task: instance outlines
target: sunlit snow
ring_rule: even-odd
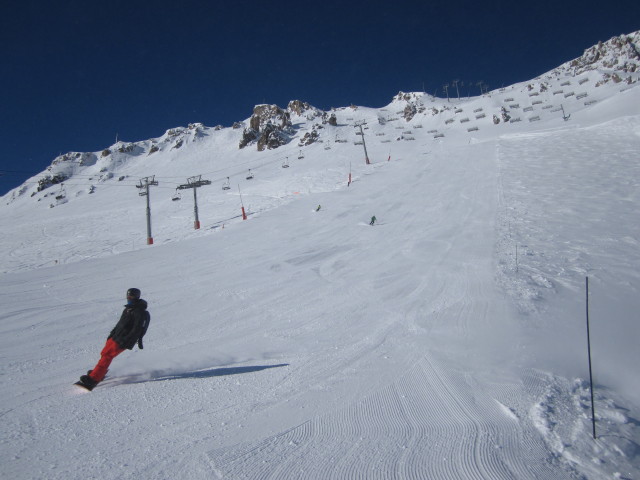
[[[511,479],[640,478],[639,283],[640,87],[610,82],[596,88],[596,72],[549,78],[549,90],[532,97],[526,83],[451,102],[420,94],[413,96],[427,108],[407,122],[401,114],[406,102],[396,101],[383,108],[336,109],[338,126],[318,129],[321,142],[299,148],[297,139],[276,150],[237,149],[242,129],[185,128],[154,140],[160,151],[149,154],[153,141],[139,142],[132,152],[118,151],[54,165],[51,171],[71,174],[70,180],[34,194],[38,177],[2,198],[0,210],[0,302],[0,424],[2,477],[14,479],[242,478],[383,479]],[[94,364],[109,332],[118,319],[128,287],[139,287],[153,317],[143,350],[126,351],[115,360],[105,381],[89,394],[71,384]],[[590,277],[590,314],[598,439],[593,441],[586,337],[585,278]],[[150,187],[153,245],[147,245],[145,203],[136,184],[153,175],[159,185]],[[193,190],[175,190],[194,174],[213,182],[197,190],[201,229],[194,230]],[[300,137],[321,119],[303,115],[292,118]],[[365,139],[371,165],[366,164],[354,123],[366,120]],[[520,122],[491,121],[503,105],[517,105],[508,110]],[[564,81],[576,96],[554,95]]]

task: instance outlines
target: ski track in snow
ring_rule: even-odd
[[[473,387],[460,378],[447,375],[425,357],[410,371],[392,385],[338,412],[315,418],[289,430],[270,437],[254,445],[208,452],[209,457],[221,478],[264,478],[283,479],[307,476],[311,478],[404,478],[409,479],[432,478],[506,479],[517,478],[575,478],[571,473],[559,474],[552,461],[548,466],[535,461],[545,450],[540,437],[523,445],[521,432],[512,416],[506,415],[496,402],[489,397],[468,392]]]

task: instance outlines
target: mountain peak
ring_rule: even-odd
[[[616,82],[624,81],[631,82],[631,78],[628,74],[640,71],[640,30],[630,34],[614,37],[605,42],[601,42],[585,50],[583,55],[562,66],[565,71],[570,70],[576,75],[595,70],[601,70],[605,81],[611,79]]]

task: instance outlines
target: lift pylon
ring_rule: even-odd
[[[202,186],[211,184],[211,180],[203,180],[200,175],[197,176],[189,177],[186,184],[179,185],[177,188],[178,190],[187,189],[193,189],[194,197],[194,229],[200,229],[200,224],[198,215],[197,194],[197,188]]]
[[[147,245],[153,245],[153,239],[151,231],[151,217],[150,202],[149,187],[158,185],[158,181],[155,181],[155,175],[150,177],[146,177],[141,179],[139,184],[135,187],[141,190],[139,193],[140,196],[146,196],[146,205],[147,227]]]

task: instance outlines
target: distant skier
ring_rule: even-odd
[[[321,207],[321,205],[318,205],[316,209],[316,212],[320,211]]]
[[[142,337],[146,331],[150,317],[147,311],[147,302],[140,298],[141,292],[136,288],[129,288],[126,293],[127,303],[117,324],[110,333],[105,345],[101,352],[101,357],[96,366],[85,375],[82,375],[76,384],[90,390],[103,380],[112,361],[115,357],[127,349],[132,350],[136,343],[142,350]]]
[[[374,226],[375,223],[377,219],[376,219],[375,215],[373,216],[372,217],[370,223],[371,226]]]

